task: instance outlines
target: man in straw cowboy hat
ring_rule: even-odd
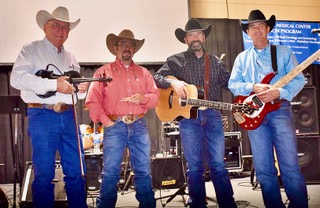
[[[66,76],[62,76],[56,79],[43,78],[35,75],[39,70],[47,69],[61,76],[64,72],[72,70],[80,72],[80,67],[73,55],[64,49],[63,45],[67,38],[69,33],[81,20],[70,21],[67,8],[59,6],[52,13],[42,10],[37,13],[36,18],[37,23],[44,32],[45,36],[43,40],[35,41],[30,44],[25,45],[20,52],[12,70],[10,82],[13,87],[21,91],[21,96],[23,100],[28,106],[28,111],[29,127],[28,131],[31,139],[32,149],[32,158],[34,174],[34,180],[32,184],[32,206],[41,208],[46,207],[54,207],[55,198],[54,193],[54,184],[51,182],[55,175],[55,165],[56,151],[59,150],[64,175],[65,187],[67,196],[68,206],[76,208],[87,207],[86,200],[85,180],[83,177],[83,150],[78,150],[79,141],[77,135],[73,108],[72,95],[76,91],[73,85],[68,82]],[[78,87],[78,97],[82,100],[85,96],[88,83],[81,83]],[[51,97],[37,95],[47,95],[48,92],[53,92]]]
[[[117,198],[117,187],[120,177],[120,167],[122,160],[123,153],[126,147],[129,149],[131,166],[134,173],[134,181],[137,199],[141,208],[154,208],[156,205],[151,183],[150,168],[150,153],[151,143],[146,121],[144,117],[148,110],[155,107],[158,101],[158,90],[152,76],[148,70],[134,63],[132,59],[134,55],[144,45],[144,40],[135,39],[134,35],[130,30],[124,29],[118,36],[114,34],[109,34],[106,39],[106,43],[107,47],[112,54],[116,56],[115,61],[107,64],[101,67],[94,73],[94,77],[99,77],[105,75],[114,79],[107,87],[100,83],[92,83],[89,89],[86,104],[90,111],[90,116],[93,122],[101,122],[104,126],[103,151],[103,160],[102,181],[100,193],[97,199],[97,208],[109,207],[107,208],[115,207]]]
[[[281,103],[281,107],[277,110],[268,113],[260,126],[253,130],[248,131],[257,179],[259,181],[265,206],[269,208],[274,207],[280,208],[285,206],[281,198],[280,190],[275,163],[274,150],[276,154],[281,176],[282,182],[289,200],[290,200],[289,207],[301,208],[308,207],[308,203],[306,185],[304,177],[300,171],[298,160],[296,134],[292,116],[292,111],[290,102],[300,91],[303,87],[305,81],[302,72],[293,78],[289,83],[282,87],[276,88],[262,81],[267,74],[276,72],[271,81],[271,85],[283,77],[295,68],[298,63],[291,50],[286,46],[280,45],[276,46],[276,58],[272,62],[272,52],[270,43],[267,37],[268,33],[274,28],[276,19],[273,14],[267,21],[264,15],[260,10],[252,10],[249,15],[248,22],[241,22],[242,30],[250,36],[253,42],[253,46],[242,52],[236,57],[229,82],[229,87],[234,95],[249,96],[253,91],[262,103]],[[277,64],[273,69],[273,62]]]
[[[225,167],[224,157],[225,153],[224,132],[221,111],[213,109],[202,109],[198,108],[196,117],[189,119],[183,118],[179,123],[180,136],[184,154],[188,165],[188,182],[189,194],[192,201],[191,208],[201,208],[206,207],[206,200],[205,181],[203,176],[205,169],[206,162],[210,171],[209,173],[215,189],[219,207],[226,208],[237,207],[233,197],[233,190],[228,176],[228,172]],[[188,50],[169,57],[164,65],[158,71],[154,76],[157,86],[161,88],[167,88],[171,86],[181,98],[186,98],[190,93],[185,85],[192,84],[204,87],[204,96],[206,100],[217,101],[221,101],[221,87],[227,88],[229,76],[225,66],[218,57],[205,51],[204,44],[211,31],[211,24],[204,29],[197,19],[190,19],[187,23],[184,30],[178,28],[175,32],[177,39],[182,43],[187,44]],[[173,76],[178,79],[168,79],[167,76]]]

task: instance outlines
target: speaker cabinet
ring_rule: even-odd
[[[182,162],[180,158],[181,157],[168,157],[166,158],[151,158],[151,170],[152,176],[153,188],[157,189],[164,188],[168,189],[173,188],[180,188],[183,184],[183,175]]]
[[[92,191],[98,191],[100,190],[101,180],[101,174],[102,170],[103,158],[102,154],[85,154],[85,160],[87,173],[86,175],[87,185],[87,189],[89,192]]]
[[[58,208],[67,208],[67,200],[65,188],[63,179],[64,175],[62,171],[62,166],[61,168],[60,162],[56,162],[55,169],[55,176],[52,182],[56,186],[54,187],[55,201],[55,207]],[[26,165],[26,171],[24,177],[21,194],[20,205],[21,208],[24,207],[32,207],[32,182],[34,178],[34,174],[32,162],[27,162]]]
[[[319,129],[318,110],[317,101],[316,88],[312,86],[308,86],[308,87],[303,88],[301,92],[294,98],[292,102],[292,106],[294,118],[294,122],[296,127],[296,131],[297,135],[304,134],[317,134],[319,133]]]
[[[306,135],[304,136],[298,136],[297,139],[297,145],[299,160],[299,166],[300,164],[302,174],[304,175],[307,183],[309,184],[316,183],[320,183],[320,136],[318,135]]]
[[[225,158],[226,168],[227,168],[229,172],[234,172],[243,171],[242,158],[241,132],[226,132],[224,133],[225,137]]]

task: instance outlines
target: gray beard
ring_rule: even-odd
[[[203,44],[199,41],[194,41],[192,42],[191,43],[189,46],[190,49],[195,52],[200,51],[203,49]],[[195,46],[195,44],[196,42],[199,43],[199,46]]]

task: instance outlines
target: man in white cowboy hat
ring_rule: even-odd
[[[261,103],[281,104],[280,108],[274,111],[267,113],[260,126],[252,130],[248,131],[257,179],[261,187],[264,203],[267,208],[275,207],[280,208],[285,206],[281,198],[280,189],[278,181],[278,171],[275,165],[275,158],[274,151],[276,153],[281,179],[289,201],[289,207],[294,208],[298,208],[308,207],[307,191],[304,176],[301,174],[298,161],[296,134],[292,116],[292,111],[290,102],[300,91],[303,87],[305,81],[302,73],[299,74],[283,87],[273,87],[272,84],[279,80],[295,68],[298,63],[291,50],[286,46],[280,45],[276,46],[275,58],[272,60],[272,47],[267,37],[268,33],[273,29],[276,20],[274,14],[267,20],[264,15],[260,10],[252,10],[249,15],[247,23],[241,22],[242,30],[250,36],[253,42],[253,46],[242,52],[236,57],[229,82],[229,87],[234,95],[248,96],[253,92],[255,96],[259,99]],[[271,73],[275,75],[270,82],[264,80],[265,76]]]
[[[11,85],[15,88],[21,91],[21,97],[28,107],[28,121],[29,127],[28,131],[31,139],[32,149],[32,158],[34,174],[34,180],[32,184],[32,206],[41,208],[46,207],[53,208],[55,203],[53,179],[55,175],[55,165],[56,151],[59,151],[61,158],[61,164],[63,169],[66,193],[69,207],[79,208],[87,207],[86,202],[86,195],[84,174],[83,149],[78,150],[79,142],[81,142],[77,136],[76,125],[74,115],[72,94],[76,92],[75,87],[68,82],[66,76],[61,76],[57,79],[53,79],[49,76],[44,78],[40,76],[35,75],[38,71],[47,69],[58,75],[62,75],[68,71],[73,71],[80,72],[80,67],[73,55],[62,46],[68,37],[69,33],[81,20],[70,21],[68,10],[64,7],[59,6],[52,13],[42,10],[37,13],[36,20],[40,28],[44,31],[45,35],[44,39],[27,44],[22,48],[13,67],[10,79]],[[87,82],[78,85],[78,91],[77,95],[81,100],[85,97],[88,86]]]
[[[205,169],[205,163],[207,163],[210,172],[209,173],[215,189],[218,203],[220,208],[235,208],[236,204],[233,197],[233,190],[228,176],[228,172],[225,167],[224,157],[225,153],[224,134],[221,111],[213,109],[199,109],[195,111],[196,116],[192,117],[192,112],[190,119],[183,118],[179,123],[180,134],[184,155],[188,164],[188,182],[189,194],[192,202],[190,208],[203,208],[207,206],[206,198],[205,181],[203,176]],[[211,31],[211,24],[204,29],[197,19],[190,19],[187,23],[184,30],[178,28],[175,32],[177,39],[182,43],[187,44],[188,48],[186,51],[170,56],[162,67],[158,70],[154,76],[157,86],[161,88],[167,88],[171,86],[181,98],[186,98],[190,93],[185,85],[192,84],[204,87],[204,96],[206,100],[217,101],[221,101],[221,87],[226,88],[230,74],[227,71],[224,65],[218,57],[205,51],[204,44]],[[168,76],[173,76],[179,79],[179,80],[165,78]]]
[[[107,64],[101,67],[94,73],[94,77],[99,77],[105,75],[114,79],[107,87],[99,83],[91,83],[85,105],[90,109],[90,116],[93,122],[101,122],[104,126],[103,151],[103,159],[102,182],[100,190],[100,194],[97,198],[97,207],[102,208],[106,207],[110,208],[115,207],[117,199],[117,187],[120,177],[120,169],[123,153],[126,147],[129,149],[130,155],[131,168],[134,173],[134,181],[137,199],[141,208],[154,208],[156,205],[151,183],[150,162],[150,153],[151,143],[146,121],[144,117],[148,110],[155,107],[158,101],[158,90],[152,76],[148,70],[134,63],[132,59],[134,55],[144,45],[144,40],[135,39],[134,35],[131,30],[124,29],[118,36],[114,34],[109,34],[106,39],[106,43],[107,47],[112,54],[116,56],[115,61]]]

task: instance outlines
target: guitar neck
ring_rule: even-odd
[[[305,69],[316,60],[320,57],[320,49],[317,51],[305,60],[290,72],[275,83],[272,86],[276,88],[280,88],[287,84],[288,83],[295,77]]]
[[[191,105],[197,107],[204,107],[217,109],[224,110],[233,110],[233,104],[220,102],[216,101],[212,101],[197,99],[192,99],[188,98],[187,103],[189,105]]]

